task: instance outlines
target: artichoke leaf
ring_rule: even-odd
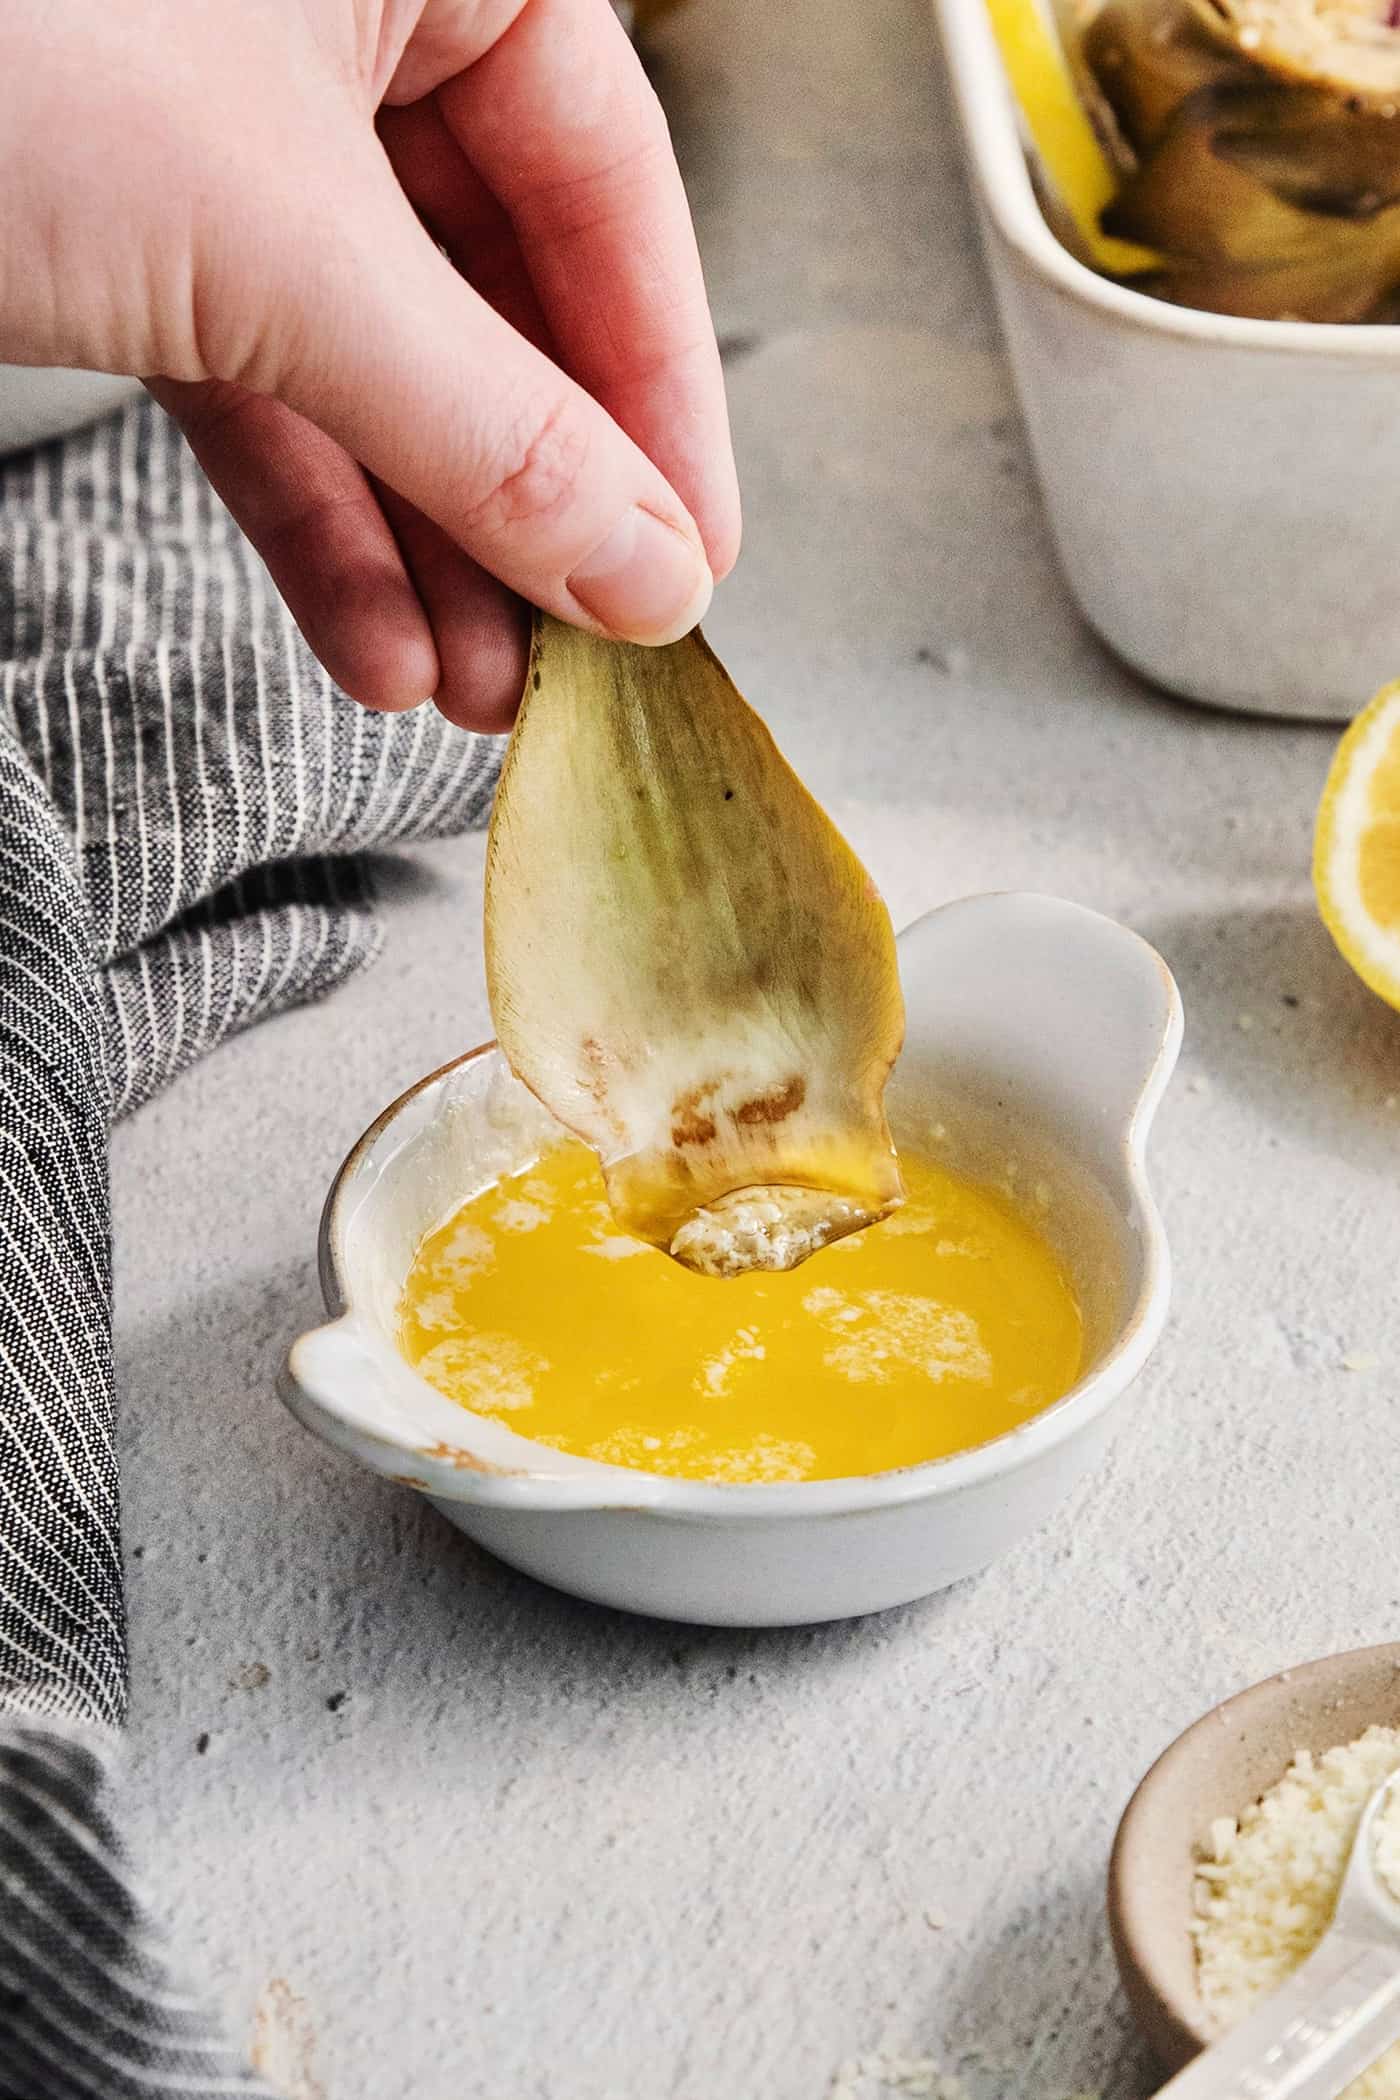
[[[1163,262],[1140,286],[1179,303],[1244,317],[1354,323],[1392,318],[1400,288],[1400,36],[1388,9],[1372,11],[1365,0],[1110,0],[1096,8],[1079,22],[1079,49],[1133,163],[1101,222],[1106,232],[1153,247]]]
[[[1282,200],[1310,213],[1338,218],[1369,219],[1400,200],[1400,122],[1379,110],[1351,109],[1328,89],[1239,89],[1218,98],[1212,144],[1217,155],[1250,174]]]
[[[1231,45],[1219,13],[1205,0],[1108,0],[1081,29],[1080,51],[1085,67],[1103,95],[1118,133],[1133,159],[1141,160],[1156,144],[1184,101],[1201,89],[1257,78],[1252,62]]]
[[[889,1213],[903,1194],[882,1098],[903,1038],[903,1011],[890,918],[863,867],[785,762],[698,632],[662,649],[610,643],[538,614],[525,695],[502,773],[488,844],[486,918],[487,983],[499,1043],[513,1071],[560,1121],[598,1152],[613,1212],[625,1229],[711,1274],[794,1266],[822,1246]]]
[[[1152,244],[1166,260],[1149,287],[1163,297],[1210,310],[1256,318],[1290,317],[1317,322],[1353,322],[1372,318],[1385,307],[1400,280],[1400,209],[1364,209],[1350,216],[1306,207],[1254,172],[1254,146],[1265,158],[1277,139],[1278,113],[1271,105],[1311,90],[1240,90],[1233,87],[1198,91],[1181,104],[1156,146],[1122,188],[1105,221],[1115,233]],[[1299,148],[1298,187],[1307,184]]]

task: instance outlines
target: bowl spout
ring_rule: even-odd
[[[1018,1119],[1054,1130],[1080,1157],[1111,1180],[1123,1169],[1124,1151],[1136,1162],[1181,1045],[1182,1013],[1176,985],[1160,956],[1142,938],[1089,909],[1047,896],[1009,893],[963,899],[916,921],[900,938],[901,969],[909,1016],[910,1057],[956,1079],[959,1086]]]

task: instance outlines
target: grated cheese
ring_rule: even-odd
[[[935,2059],[880,2052],[849,2060],[840,2066],[828,2091],[827,2100],[866,2100],[866,2096],[883,2093],[907,2096],[907,2100],[968,2100],[967,2088],[956,2075],[945,2072]]]
[[[1400,1764],[1400,1729],[1373,1726],[1358,1739],[1317,1756],[1300,1750],[1284,1776],[1238,1818],[1215,1821],[1198,1852],[1193,1925],[1200,1996],[1218,2031],[1224,2033],[1261,1997],[1275,1990],[1315,1948],[1329,1925],[1360,1816],[1371,1791]],[[1398,2043],[1347,2088],[1341,2100],[1400,2100],[1400,2047]],[[1376,1871],[1400,1894],[1400,1801],[1388,1801],[1373,1830]]]

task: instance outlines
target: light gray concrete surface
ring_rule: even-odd
[[[272,1380],[288,1338],[317,1315],[313,1239],[324,1184],[359,1128],[410,1079],[483,1036],[479,839],[417,854],[391,886],[385,961],[327,1005],[276,1022],[218,1054],[118,1135],[115,1164],[123,1427],[134,1640],[133,1830],[158,1899],[247,2032],[260,2005],[267,2060],[307,2100],[824,2100],[843,2061],[884,2051],[940,2061],[979,2100],[1137,2099],[1152,2081],[1117,1997],[1100,1907],[1107,1844],[1128,1790],[1165,1740],[1215,1698],[1279,1665],[1396,1632],[1400,1593],[1390,1502],[1396,1419],[1400,1024],[1348,976],[1312,913],[1306,863],[1329,733],[1221,719],[1150,696],[1107,660],[1078,623],[1055,572],[978,263],[934,41],[920,0],[697,0],[659,33],[658,75],[687,165],[729,364],[749,527],[745,557],[712,616],[712,636],[881,881],[899,920],[956,894],[1010,884],[1056,890],[1125,918],[1161,945],[1184,987],[1189,1043],[1154,1153],[1179,1272],[1174,1321],[1109,1463],[1046,1533],[972,1585],[871,1623],[752,1637],[633,1622],[560,1599],[488,1562],[415,1499],[328,1455],[284,1416]]]

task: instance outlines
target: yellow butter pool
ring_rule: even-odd
[[[901,1155],[908,1202],[891,1220],[832,1246],[796,1271],[717,1280],[688,1273],[658,1251],[618,1233],[592,1153],[572,1141],[469,1201],[419,1248],[402,1298],[400,1340],[404,1355],[445,1395],[538,1441],[578,1455],[657,1473],[724,1482],[807,1480],[875,1473],[974,1448],[1057,1400],[1078,1377],[1083,1349],[1080,1313],[1065,1270],[1038,1230],[1006,1199],[921,1156]]]

